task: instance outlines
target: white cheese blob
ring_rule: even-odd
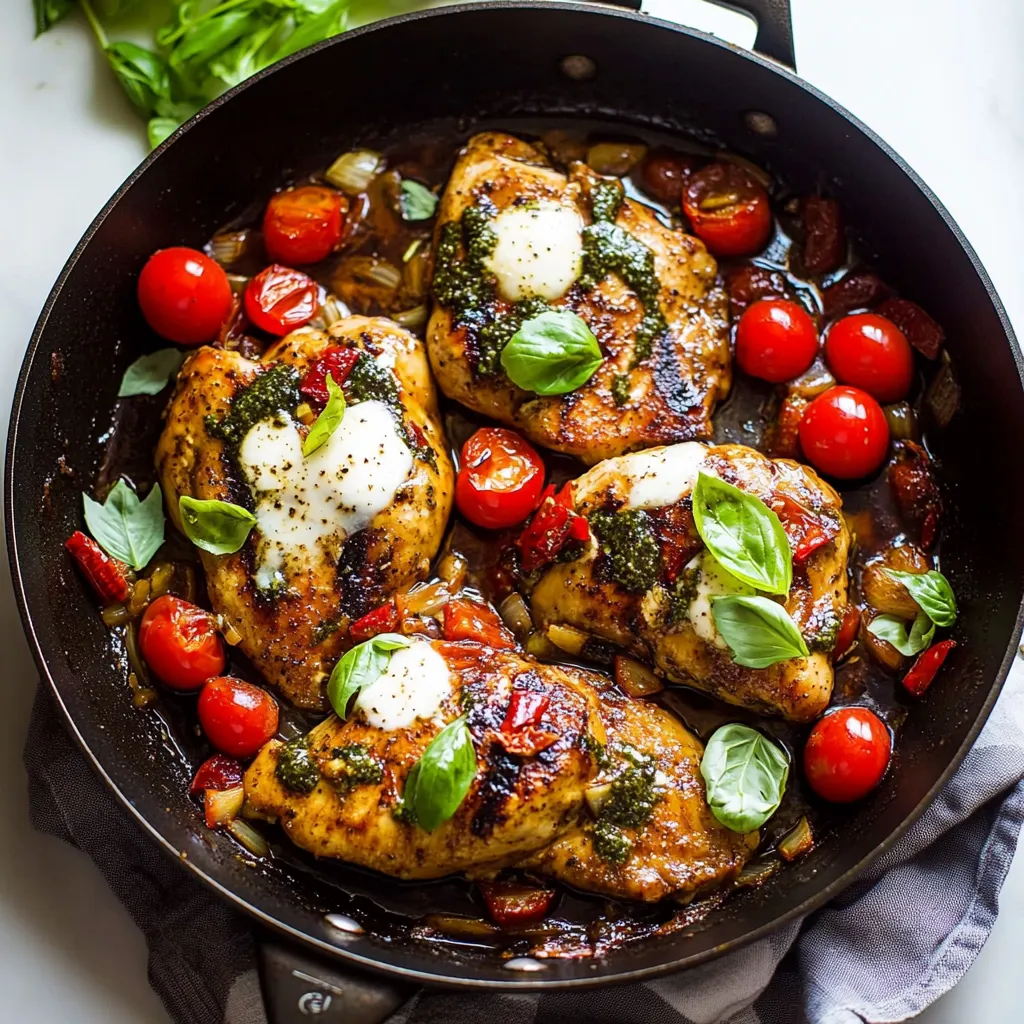
[[[532,296],[551,301],[564,295],[581,274],[583,249],[582,240],[583,218],[574,207],[550,201],[543,201],[526,205],[510,207],[497,215],[491,223],[497,241],[486,263],[497,279],[498,292],[508,301],[518,301]]]
[[[443,703],[452,693],[451,677],[446,661],[426,640],[413,640],[409,647],[398,649],[393,652],[385,672],[373,683],[361,690],[353,707],[362,713],[369,725],[388,732],[409,727],[420,719],[430,719],[437,715]]]
[[[705,446],[696,442],[686,442],[670,446],[632,454],[621,458],[621,469],[626,479],[627,489],[624,495],[627,508],[642,509],[660,508],[676,503],[693,490],[707,451]]]
[[[391,503],[413,469],[413,454],[398,432],[396,422],[387,405],[378,401],[367,401],[348,407],[340,424],[323,446],[306,458],[302,453],[302,439],[293,421],[281,416],[259,422],[248,431],[239,448],[238,461],[255,497],[257,526],[259,533],[256,580],[258,587],[267,588],[309,567],[328,550],[336,556],[347,538],[365,527]]]
[[[688,609],[688,619],[698,637],[725,650],[727,645],[716,628],[712,614],[712,597],[733,594],[753,595],[756,591],[728,573],[709,551],[705,550],[689,562],[685,571],[699,570],[695,595]]]

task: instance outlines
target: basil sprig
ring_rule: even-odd
[[[454,815],[469,792],[477,772],[477,761],[471,735],[464,717],[460,717],[441,730],[428,746],[407,777],[403,793],[403,805],[408,816],[427,832],[431,832]]]
[[[747,833],[760,828],[776,811],[783,797],[789,773],[789,761],[782,749],[759,732],[743,724],[735,723],[725,725],[716,730],[708,742],[699,768],[706,784],[708,804],[715,818],[730,830],[741,833]]]
[[[730,649],[736,663],[745,667],[760,669],[785,660],[809,656],[809,650],[796,624],[782,605],[764,596],[726,595],[712,598],[712,615],[716,627]]]
[[[111,556],[139,571],[146,565],[163,543],[165,524],[161,488],[155,483],[146,498],[142,501],[122,478],[115,484],[102,505],[83,493],[84,515],[89,531],[100,546]]]
[[[327,694],[330,704],[340,719],[346,719],[352,699],[364,688],[376,682],[385,671],[395,650],[410,646],[410,640],[400,634],[382,633],[352,648],[337,662],[328,681]]]
[[[256,517],[248,510],[232,503],[214,499],[198,499],[182,494],[179,499],[179,509],[185,535],[198,547],[217,556],[234,553],[241,549],[256,522]]]
[[[948,580],[938,571],[932,570],[919,574],[890,569],[885,569],[888,575],[906,588],[910,595],[923,611],[937,626],[948,627],[953,625],[957,616],[957,609],[954,595]]]
[[[909,631],[906,622],[892,615],[885,614],[875,617],[868,626],[869,632],[890,644],[904,656],[912,656],[926,649],[931,643],[934,637],[936,625],[924,612],[918,614]]]
[[[789,541],[779,518],[762,500],[712,475],[700,471],[692,496],[693,513],[697,530],[704,543],[723,567],[738,579],[761,591],[783,595],[788,594],[792,581],[792,556]]]
[[[524,322],[501,352],[501,364],[508,378],[520,388],[541,395],[559,395],[573,391],[587,382],[601,364],[603,357],[596,339],[584,320],[569,310],[548,310]]]
[[[308,457],[324,445],[342,421],[346,408],[346,404],[343,391],[336,383],[329,372],[326,377],[326,384],[329,396],[326,406],[317,418],[303,442],[302,448],[303,456]]]
[[[410,179],[403,179],[401,183],[401,192],[399,198],[399,205],[403,219],[410,222],[428,220],[434,216],[438,202],[437,196],[429,189],[420,183]]]
[[[141,395],[156,395],[164,389],[172,377],[176,375],[184,360],[184,354],[175,348],[165,348],[136,359],[125,371],[118,393],[119,398]]]

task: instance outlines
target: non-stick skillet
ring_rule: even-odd
[[[344,35],[268,71],[206,109],[139,168],[100,214],[68,262],[40,317],[17,387],[7,456],[5,508],[13,578],[27,632],[41,668],[85,753],[139,823],[219,895],[249,913],[262,930],[269,999],[279,1020],[323,1010],[323,1019],[381,1020],[415,983],[531,989],[586,987],[647,977],[692,966],[766,933],[834,896],[903,832],[951,774],[978,733],[1002,685],[1020,637],[1024,542],[1014,511],[1024,507],[1024,477],[1005,473],[989,455],[1024,436],[1022,366],[1005,312],[977,258],[945,210],[903,162],[853,117],[795,76],[787,0],[732,0],[760,21],[755,55],[702,34],[611,7],[540,2],[476,4],[399,18]],[[517,973],[492,956],[352,934],[333,928],[326,915],[376,907],[415,918],[444,898],[444,888],[406,886],[370,874],[292,863],[255,869],[242,863],[231,840],[206,832],[186,794],[187,767],[172,735],[126,700],[118,653],[64,556],[61,542],[78,524],[80,493],[100,462],[121,373],[146,338],[134,298],[134,276],[151,250],[170,244],[201,244],[214,229],[293,174],[317,168],[354,143],[380,146],[443,123],[449,130],[581,117],[709,138],[754,159],[798,191],[822,187],[839,199],[863,249],[903,294],[921,303],[944,325],[962,393],[961,409],[937,442],[950,513],[943,565],[961,602],[956,651],[925,701],[910,715],[900,737],[897,765],[879,791],[804,860],[729,900],[688,933],[626,946],[599,960],[546,960],[536,971]],[[74,477],[57,471],[61,456]]]

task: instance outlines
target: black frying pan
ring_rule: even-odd
[[[96,220],[70,259],[40,316],[17,386],[7,454],[5,511],[14,584],[37,661],[84,752],[138,822],[200,879],[286,942],[265,946],[271,1000],[283,1020],[309,982],[290,974],[301,946],[320,963],[300,970],[334,978],[329,1008],[350,1020],[381,1020],[413,982],[526,989],[585,987],[647,977],[695,965],[777,928],[834,896],[903,832],[949,777],[978,733],[999,691],[1020,638],[1024,537],[1016,522],[1024,505],[1024,475],[1007,473],[987,454],[1024,435],[1021,363],[1004,310],[976,256],[943,207],[903,162],[847,112],[794,76],[787,0],[732,0],[759,18],[759,57],[690,30],[611,8],[542,2],[481,4],[404,17],[344,35],[266,72],[205,110],[137,170]],[[61,541],[79,524],[80,494],[98,470],[122,370],[150,341],[133,300],[135,276],[150,251],[171,244],[200,245],[220,224],[294,174],[317,168],[353,144],[383,145],[433,124],[512,127],[524,119],[585,117],[672,133],[706,136],[754,159],[799,191],[823,186],[839,200],[865,251],[901,293],[921,303],[945,326],[963,395],[962,408],[936,443],[949,508],[944,563],[962,607],[956,635],[959,645],[926,700],[910,715],[898,743],[898,763],[874,797],[852,809],[848,822],[806,859],[732,898],[689,933],[620,948],[599,961],[549,961],[541,971],[516,975],[491,954],[434,950],[416,942],[381,943],[371,934],[347,937],[326,924],[325,913],[384,908],[385,917],[415,916],[449,898],[445,886],[410,886],[338,865],[331,872],[293,859],[258,871],[241,864],[231,840],[207,833],[186,793],[190,752],[161,737],[155,716],[132,709],[109,637],[62,549]],[[69,479],[55,468],[61,455],[76,473]],[[355,972],[361,966],[387,973],[390,979]]]

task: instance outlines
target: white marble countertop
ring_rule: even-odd
[[[1019,171],[1024,162],[1024,61],[1024,5],[1014,0],[866,0],[850,3],[792,0],[800,72],[876,129],[919,171],[950,209],[984,261],[1019,331],[1024,330],[1024,196]],[[81,24],[71,22],[33,43],[30,0],[5,0],[0,13],[0,180],[3,202],[0,257],[0,421],[5,431],[15,380],[32,326],[56,275],[93,216],[145,152],[139,124],[113,82]],[[29,829],[21,751],[36,677],[19,625],[4,557],[0,583],[0,630],[6,663],[0,724],[0,897],[0,988],[3,1020],[119,1024],[164,1024],[169,1019],[146,982],[146,952],[141,937],[92,864],[75,850]],[[929,1024],[995,1024],[1024,1018],[1024,992],[1019,983],[1019,959],[1024,940],[1024,857],[1018,857],[1003,892],[1001,915],[988,944],[959,986],[918,1019]],[[695,0],[648,0],[647,9],[725,33],[730,20]]]

